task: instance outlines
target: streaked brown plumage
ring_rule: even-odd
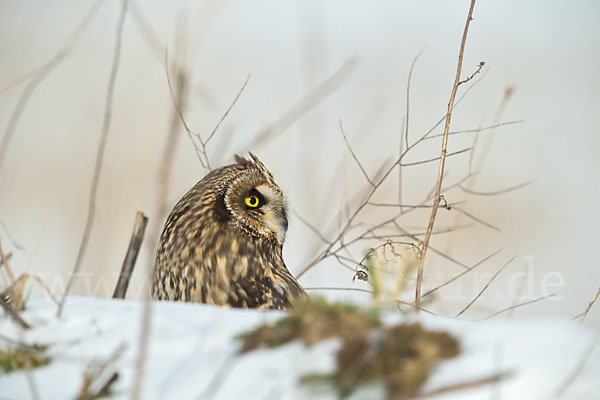
[[[268,170],[256,156],[252,155],[250,160],[235,155],[236,163],[212,171],[200,181],[179,201],[171,212],[164,227],[156,257],[153,280],[153,299],[197,302],[234,307],[279,309],[287,309],[292,298],[304,295],[304,291],[288,270],[282,258],[282,249],[287,229],[286,205],[283,193]]]

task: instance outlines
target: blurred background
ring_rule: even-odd
[[[287,194],[292,215],[283,257],[296,276],[328,246],[298,216],[320,231],[326,241],[334,241],[346,219],[360,205],[370,185],[346,146],[339,123],[369,179],[377,181],[398,157],[407,125],[409,144],[414,144],[445,115],[469,2],[399,1],[374,2],[260,1],[129,1],[124,22],[106,149],[98,188],[96,217],[80,274],[75,278],[72,295],[111,296],[128,245],[136,211],[142,210],[150,222],[127,297],[142,299],[165,213],[206,171],[174,108],[166,72],[168,66],[174,97],[179,101],[189,128],[206,140],[249,76],[247,86],[205,149],[212,168],[232,162],[234,153],[254,152],[268,167]],[[429,290],[492,254],[496,255],[439,293],[430,308],[441,315],[454,315],[469,303],[508,259],[516,255],[464,317],[478,319],[505,308],[556,293],[554,297],[534,302],[498,316],[552,315],[567,320],[583,312],[599,288],[600,161],[598,128],[600,104],[600,4],[594,1],[478,1],[466,46],[462,78],[475,72],[480,61],[486,61],[481,73],[460,88],[459,96],[469,90],[453,114],[451,131],[474,130],[504,122],[523,121],[492,129],[449,136],[450,153],[476,145],[475,150],[448,158],[445,199],[459,208],[439,211],[435,229],[460,228],[433,236],[426,266],[424,288]],[[121,1],[0,2],[0,150],[0,240],[14,273],[39,276],[59,296],[75,263],[88,212],[91,180],[106,110],[107,89],[113,64]],[[393,170],[371,199],[376,204],[421,204],[435,184],[438,165],[433,162]],[[367,282],[353,281],[354,271],[330,256],[299,277],[303,286],[369,289]],[[367,206],[362,209],[347,237],[398,214],[398,207]],[[414,235],[407,240],[419,244],[431,211],[421,207],[397,220],[400,227]],[[380,237],[354,242],[344,256],[358,261],[373,247],[402,232],[387,225]],[[410,164],[439,156],[440,137],[418,143],[402,161]],[[367,293],[345,290],[310,290],[312,294],[369,302]],[[585,324],[600,330],[600,304],[587,317]],[[31,297],[44,296],[39,286],[30,281]],[[407,86],[411,65],[419,53],[412,72],[407,116]],[[462,183],[473,195],[455,186],[471,172],[479,172]],[[412,289],[401,296],[411,302]],[[429,136],[443,133],[441,124]],[[503,191],[530,182],[517,190]]]

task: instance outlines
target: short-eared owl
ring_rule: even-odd
[[[152,290],[154,299],[194,302],[249,308],[286,309],[293,298],[304,295],[304,291],[287,269],[282,257],[282,249],[288,225],[284,195],[271,174],[257,157],[250,153],[251,160],[235,155],[236,163],[212,171],[201,180],[177,203],[167,219],[156,255]]]

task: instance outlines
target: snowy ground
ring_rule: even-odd
[[[339,344],[336,340],[325,341],[309,349],[295,342],[277,349],[256,351],[243,356],[235,356],[238,346],[234,336],[259,324],[277,319],[283,313],[218,308],[204,305],[162,302],[153,304],[148,358],[144,377],[141,399],[334,399],[334,393],[298,385],[299,376],[311,372],[326,372],[335,368],[334,354]],[[461,340],[462,352],[457,358],[441,363],[424,389],[428,390],[492,375],[502,371],[512,371],[512,377],[493,385],[431,397],[435,399],[591,399],[600,389],[600,352],[597,334],[573,323],[544,319],[499,319],[480,322],[472,322],[421,315],[419,319],[429,328],[448,330]],[[129,399],[135,374],[143,303],[93,298],[70,298],[60,321],[55,318],[56,307],[49,301],[30,301],[22,317],[34,327],[24,333],[4,316],[0,317],[0,335],[29,343],[52,343],[48,354],[53,358],[50,364],[32,371],[33,383],[41,399],[73,399],[81,388],[83,373],[92,360],[105,360],[124,343],[125,349],[106,376],[116,370],[120,375],[113,387],[116,392],[114,398]],[[0,399],[34,399],[25,371],[0,375]],[[415,320],[394,312],[386,315],[386,321]],[[356,394],[356,398],[380,398],[375,390]]]

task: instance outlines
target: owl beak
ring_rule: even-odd
[[[288,222],[287,215],[285,211],[285,209],[282,216],[282,223],[281,221],[282,227],[282,229],[284,233],[287,232],[288,228]]]
[[[285,239],[286,234],[288,227],[288,221],[286,213],[284,211],[281,216],[279,223],[279,226],[275,233],[280,243],[283,244]]]

